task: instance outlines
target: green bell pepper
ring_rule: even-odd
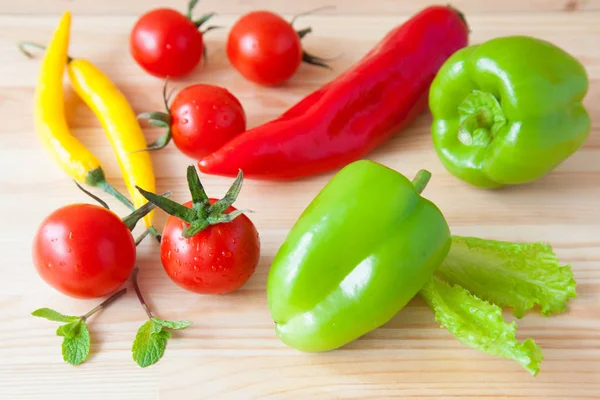
[[[475,186],[490,188],[533,181],[548,173],[578,149],[585,142],[590,130],[590,119],[582,103],[588,87],[588,80],[584,67],[572,56],[550,43],[530,37],[514,36],[495,39],[459,50],[443,65],[431,86],[429,101],[434,120],[432,127],[433,141],[437,154],[448,171],[457,177]]]
[[[431,278],[434,272],[448,254],[451,241],[449,228],[440,210],[431,202],[419,196],[431,174],[421,170],[413,182],[394,170],[370,161],[357,161],[345,167],[331,180],[306,209],[289,233],[273,262],[267,282],[268,304],[280,339],[289,346],[307,352],[332,350],[352,341],[387,322],[405,306]]]

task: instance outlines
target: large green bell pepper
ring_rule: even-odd
[[[455,176],[479,187],[493,188],[507,184],[525,183],[539,178],[549,172],[573,153],[585,142],[590,130],[590,119],[582,103],[588,87],[586,72],[581,63],[561,49],[547,42],[530,37],[514,36],[495,39],[459,50],[443,65],[431,86],[429,101],[434,120],[432,128],[434,147],[444,166]]]
[[[447,255],[451,243],[449,228],[442,214],[434,204],[420,196],[431,174],[422,170],[412,182],[401,174],[382,165],[368,161],[357,161],[345,167],[331,180],[306,209],[289,233],[274,260],[269,275],[267,289],[269,307],[276,326],[276,333],[285,344],[303,351],[325,351],[337,348],[386,323],[408,303],[426,283]]]

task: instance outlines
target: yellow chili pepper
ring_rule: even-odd
[[[35,96],[35,106],[34,113],[36,130],[44,146],[66,173],[79,182],[98,187],[126,203],[130,201],[108,184],[99,161],[87,148],[70,133],[64,111],[64,96],[62,80],[65,66],[68,58],[67,52],[69,43],[71,16],[67,10],[63,15],[48,46],[43,59]]]
[[[136,190],[137,186],[148,191],[155,191],[155,179],[150,154],[146,151],[137,151],[148,147],[145,138],[136,116],[126,98],[104,73],[87,60],[79,59],[73,59],[68,62],[68,74],[76,92],[95,113],[108,136],[119,163],[126,184],[134,205],[137,209],[148,201]],[[147,228],[152,226],[152,212],[144,218]]]

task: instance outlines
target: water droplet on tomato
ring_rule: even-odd
[[[78,272],[80,272],[81,268],[81,265],[79,264],[75,264],[75,270]]]
[[[198,266],[196,265],[194,265],[193,268],[194,271],[197,271],[198,270]]]
[[[181,120],[181,124],[187,124],[189,122],[188,119],[184,118],[182,119]]]
[[[172,47],[172,45],[170,44],[166,44],[166,48],[169,49],[173,48]]]
[[[200,277],[195,277],[193,278],[194,282],[199,283],[204,283],[202,278]]]
[[[233,255],[232,254],[231,251],[223,251],[222,254],[224,257],[229,258]]]
[[[181,263],[180,259],[176,259],[177,266],[178,264],[180,267]]]
[[[180,241],[183,241],[184,239],[185,238],[181,236],[177,239]]]
[[[59,239],[55,237],[51,239],[51,242],[55,242]]]
[[[232,240],[232,243],[235,244],[238,242],[238,239],[234,237]]]
[[[65,262],[61,261],[60,260],[59,265],[60,267],[64,267],[65,266]]]
[[[198,253],[201,249],[201,247],[200,243],[197,243],[195,248]]]
[[[74,236],[73,232],[70,232],[69,235],[69,239],[73,239],[74,237]]]
[[[175,252],[179,253],[180,249],[179,251],[179,248],[175,248]]]
[[[70,247],[67,251],[69,252],[67,253],[71,253],[72,251],[72,250]]]
[[[167,259],[170,260],[171,258],[172,251],[171,253],[170,249],[167,253]]]
[[[212,265],[211,268],[212,271],[216,271],[216,266],[214,265]]]
[[[52,268],[53,266],[53,264],[52,263],[48,263],[47,266],[47,268]]]

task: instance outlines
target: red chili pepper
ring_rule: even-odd
[[[399,131],[426,109],[429,87],[440,67],[454,52],[468,44],[468,28],[462,14],[450,7],[434,6],[425,9],[391,32],[357,64],[298,103],[277,119],[249,130],[226,143],[222,148],[200,160],[199,167],[202,172],[235,177],[241,168],[246,177],[257,179],[293,179],[316,174],[339,168],[362,157]]]

